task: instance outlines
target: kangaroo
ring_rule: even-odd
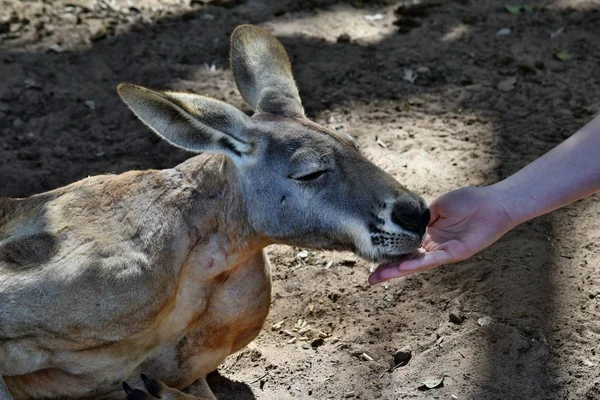
[[[361,155],[352,137],[320,126],[306,118],[285,49],[268,31],[244,24],[232,33],[230,61],[237,87],[254,112],[251,117],[224,102],[190,93],[155,91],[130,84],[118,85],[118,94],[140,120],[169,143],[198,154],[172,169],[139,171],[91,177],[58,189],[21,199],[0,199],[0,400],[37,398],[166,399],[215,399],[204,378],[228,356],[244,347],[259,334],[269,310],[271,286],[270,266],[264,247],[277,243],[320,249],[350,250],[373,262],[388,262],[419,248],[430,217],[426,203]]]

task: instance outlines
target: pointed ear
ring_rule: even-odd
[[[236,83],[245,101],[257,112],[263,112],[292,117],[304,117],[304,112],[298,90],[294,81],[288,56],[282,44],[273,36],[269,32],[251,25],[241,25],[232,32],[230,61]]]
[[[160,136],[174,145],[193,152],[203,152],[224,153],[232,157],[240,157],[252,149],[247,136],[248,128],[252,122],[244,113],[232,106],[220,101],[189,93],[167,92],[158,92],[142,87],[129,84],[119,84],[117,91],[122,99],[140,120]]]

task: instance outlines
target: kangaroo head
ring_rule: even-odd
[[[190,93],[159,92],[123,83],[117,88],[120,96],[139,118],[160,136],[176,146],[195,152],[212,152],[226,154],[237,167],[240,187],[250,224],[254,231],[274,242],[324,249],[351,250],[368,259],[379,262],[388,261],[419,248],[429,220],[429,212],[422,198],[410,192],[382,170],[362,156],[351,137],[319,126],[306,118],[285,49],[269,32],[253,26],[242,25],[233,32],[231,42],[231,64],[237,85],[243,97],[256,113],[251,117],[223,102]]]

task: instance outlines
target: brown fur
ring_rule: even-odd
[[[10,263],[0,263],[0,277],[8,286],[15,279],[31,279],[31,285],[40,290],[56,291],[66,309],[49,310],[44,304],[18,297],[0,331],[5,339],[0,342],[0,368],[9,389],[16,399],[31,397],[84,396],[93,386],[95,393],[120,397],[120,382],[125,379],[136,381],[140,372],[146,372],[182,388],[215,369],[225,356],[246,344],[257,334],[266,316],[270,299],[270,278],[262,253],[264,240],[247,235],[242,223],[232,226],[225,224],[228,219],[243,221],[243,207],[234,207],[230,213],[218,205],[236,203],[235,193],[227,185],[229,169],[221,156],[198,156],[174,170],[131,172],[116,176],[101,176],[90,178],[46,194],[22,200],[2,202],[2,215],[15,217],[3,220],[2,239],[21,235],[19,228],[35,224],[38,232],[52,232],[63,245],[51,259],[34,267],[29,264],[30,277],[15,274]],[[136,296],[120,302],[110,294],[116,292],[94,272],[102,260],[127,256],[120,264],[125,283]],[[76,262],[80,273],[68,286],[40,283],[34,273],[49,277],[65,268],[73,268]],[[139,265],[125,254],[136,251],[155,258]],[[66,316],[71,308],[78,310],[82,320],[74,320]],[[98,370],[97,362],[103,359],[116,368]],[[197,357],[205,351],[219,354],[213,358]],[[84,247],[93,259],[77,257]],[[152,355],[158,346],[166,350],[166,355]],[[201,192],[191,176],[208,187]],[[175,348],[186,337],[185,350]],[[238,296],[233,304],[228,298],[232,292]],[[26,353],[31,354],[26,362],[19,361]],[[189,304],[182,312],[179,302]],[[138,268],[146,270],[141,274],[136,273]],[[191,216],[197,221],[185,221]]]

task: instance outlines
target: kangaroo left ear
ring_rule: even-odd
[[[158,92],[139,86],[128,84],[120,84],[117,89],[120,96],[138,118],[156,133],[174,145],[193,152],[202,152],[223,153],[237,160],[252,150],[248,135],[249,129],[253,121],[241,111],[234,107],[223,102],[202,96],[189,93],[167,92]]]
[[[231,46],[230,61],[236,83],[244,99],[257,113],[264,112],[289,117],[304,117],[304,112],[297,87],[294,81],[288,56],[282,44],[272,35],[267,31],[251,25],[241,25],[234,30],[231,39]]]

